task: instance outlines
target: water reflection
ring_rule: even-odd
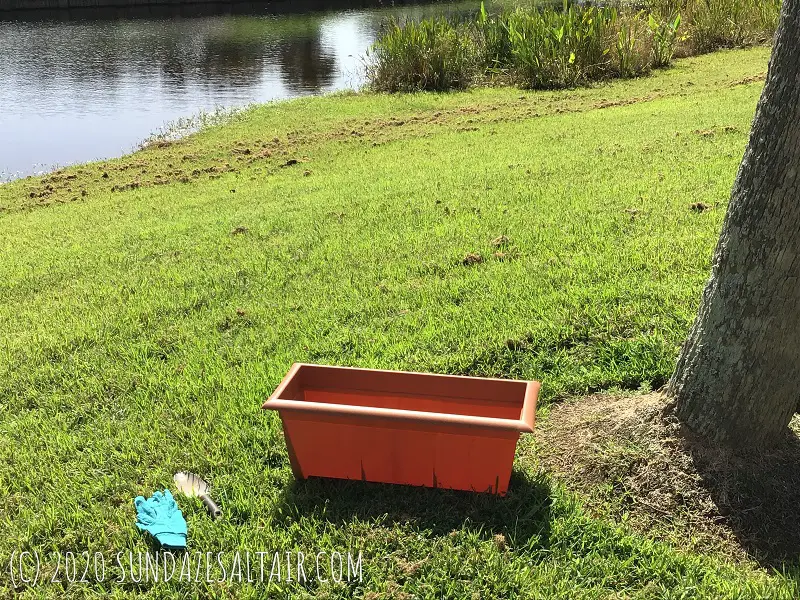
[[[336,57],[325,50],[318,35],[316,36],[293,39],[282,44],[277,52],[281,70],[281,79],[290,91],[298,94],[327,88],[333,83],[336,64]]]
[[[465,10],[465,5],[406,6],[382,9],[353,9],[295,15],[275,14],[283,6],[302,8],[295,0],[271,5],[229,4],[221,8],[227,14],[208,14],[216,6],[142,7],[132,10],[41,12],[0,16],[0,50],[0,179],[18,176],[43,168],[117,155],[129,150],[167,121],[206,110],[358,86],[362,79],[362,57],[388,17],[415,17],[445,10]]]

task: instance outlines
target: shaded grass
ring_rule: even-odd
[[[696,308],[766,65],[767,50],[755,48],[687,60],[654,77],[574,92],[524,93],[510,89],[396,97],[345,94],[263,106],[177,143],[157,144],[126,158],[77,167],[0,186],[0,498],[0,559],[19,549],[105,552],[146,551],[150,546],[135,529],[132,498],[168,484],[174,471],[189,468],[209,477],[225,517],[212,524],[199,503],[178,499],[187,516],[193,551],[361,550],[365,580],[347,585],[313,581],[256,587],[250,584],[41,586],[27,595],[86,597],[111,592],[156,597],[201,596],[470,597],[790,597],[796,592],[795,574],[772,575],[712,554],[692,554],[595,517],[529,461],[530,439],[523,440],[509,499],[328,481],[294,485],[277,417],[258,408],[294,361],[540,379],[544,385],[542,411],[554,399],[596,389],[652,387],[667,378]],[[0,592],[11,594],[11,583],[3,572]],[[703,212],[689,208],[699,201],[712,208]],[[485,259],[465,265],[469,252]]]
[[[588,505],[601,514],[630,524],[635,530],[673,541],[678,546],[698,552],[729,553],[733,560],[752,559],[770,569],[793,568],[800,550],[800,527],[795,510],[800,473],[797,466],[800,454],[799,419],[795,419],[773,448],[767,450],[745,449],[736,450],[708,443],[686,430],[669,414],[668,399],[658,392],[645,395],[599,395],[558,404],[539,425],[536,456],[546,468],[582,494]]]

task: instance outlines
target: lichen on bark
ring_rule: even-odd
[[[800,0],[784,0],[764,90],[759,101],[748,144],[737,176],[713,261],[712,274],[704,290],[698,315],[681,351],[674,374],[668,386],[675,414],[692,430],[715,441],[736,445],[763,445],[775,439],[786,428],[800,400],[800,180]]]

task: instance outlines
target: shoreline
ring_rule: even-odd
[[[15,196],[13,190],[21,186],[31,187],[20,204],[41,204],[40,199],[64,196],[58,202],[82,199],[73,196],[70,188],[47,190],[47,182],[64,174],[102,172],[119,164],[124,171],[142,155],[164,154],[163,149],[190,148],[206,145],[206,134],[214,129],[216,133],[210,137],[225,136],[230,130],[248,129],[248,124],[258,117],[283,113],[291,114],[296,125],[302,127],[307,120],[298,105],[312,105],[319,114],[333,115],[343,110],[349,112],[348,105],[375,105],[387,107],[372,116],[381,118],[394,107],[403,107],[393,123],[403,124],[401,117],[409,105],[462,104],[472,98],[482,98],[510,108],[516,98],[544,99],[557,97],[566,107],[583,105],[593,97],[596,108],[617,107],[615,97],[627,95],[623,90],[661,88],[663,80],[678,79],[684,91],[660,92],[652,98],[679,96],[684,93],[701,92],[686,74],[692,70],[691,65],[719,61],[724,62],[728,54],[769,53],[770,49],[764,45],[743,49],[723,49],[707,54],[675,60],[673,66],[633,79],[613,79],[565,90],[525,90],[513,86],[477,87],[462,91],[397,94],[359,90],[337,90],[321,94],[306,95],[246,105],[216,112],[200,113],[167,122],[134,145],[131,150],[114,156],[60,166],[46,172],[25,175],[0,183],[0,190]],[[183,174],[160,181],[153,181],[145,174],[132,180],[116,177],[109,171],[110,179],[87,181],[86,189],[90,190],[98,184],[117,185],[121,190],[158,185],[181,179]],[[213,161],[218,175],[230,170],[230,164],[242,162],[250,164],[260,157],[266,163],[276,163],[271,143],[263,151],[255,150],[252,155],[241,154],[234,148],[228,162]],[[172,124],[188,121],[196,122],[191,129],[176,137],[169,133]],[[749,84],[764,78],[765,72],[756,76],[750,75],[729,85]],[[459,130],[468,131],[475,129],[473,124],[483,119],[470,118],[459,125]],[[534,116],[544,116],[553,110],[551,105],[547,110],[533,113]],[[206,173],[212,163],[202,163],[200,173]],[[285,124],[275,122],[276,132],[285,130]],[[573,108],[558,108],[555,113],[572,112]],[[202,180],[203,176],[188,178],[184,183]],[[637,102],[651,100],[646,96],[639,96]],[[343,125],[349,134],[352,127]],[[0,194],[0,211],[3,198]]]

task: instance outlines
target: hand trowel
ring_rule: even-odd
[[[209,494],[209,484],[204,480],[194,473],[181,471],[175,474],[174,479],[179,492],[189,497],[199,497],[207,509],[212,518],[217,519],[221,514],[221,510],[211,498]]]

